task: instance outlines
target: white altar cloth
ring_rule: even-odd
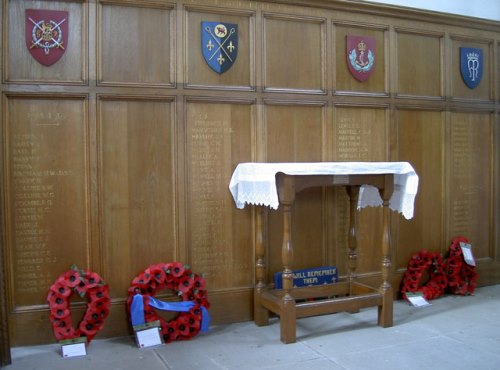
[[[389,208],[402,214],[407,219],[412,219],[414,210],[414,202],[418,189],[419,178],[412,166],[407,162],[345,162],[283,163],[252,163],[239,163],[230,179],[229,189],[238,208],[244,208],[245,204],[268,206],[276,210],[280,206],[276,184],[276,174],[280,172],[290,175],[355,175],[378,174],[394,174],[394,190],[390,200]],[[363,208],[369,206],[382,206],[382,200],[378,191],[373,185],[363,185],[360,190],[358,208]]]

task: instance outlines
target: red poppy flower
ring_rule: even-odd
[[[69,307],[69,301],[67,298],[60,294],[53,291],[49,291],[49,293],[47,299],[48,302],[50,307],[56,309],[65,309]]]
[[[182,276],[184,274],[185,270],[185,268],[183,264],[178,262],[175,262],[171,263],[168,269],[169,270],[171,275],[178,278]]]
[[[62,276],[65,281],[65,285],[72,288],[77,286],[80,282],[82,278],[79,271],[77,270],[73,270],[73,269],[65,272]]]
[[[92,301],[96,301],[101,299],[105,297],[109,297],[109,287],[106,283],[105,285],[100,285],[95,287],[91,289],[89,289],[88,294],[90,300]]]
[[[86,270],[84,275],[84,279],[88,290],[95,287],[103,283],[101,278],[97,273],[90,271]]]
[[[52,317],[60,319],[70,317],[70,311],[68,308],[64,309],[53,309],[51,306],[51,315]]]
[[[190,276],[186,276],[186,275],[182,277],[179,280],[178,290],[184,293],[191,291],[193,286],[194,286],[194,281]]]
[[[81,333],[87,337],[87,342],[89,342],[94,338],[97,333],[99,329],[99,326],[91,322],[86,320],[82,320],[79,325],[79,329]]]
[[[73,293],[72,289],[66,286],[63,278],[58,278],[55,283],[51,285],[50,290],[59,294],[67,298],[71,296]]]
[[[206,287],[206,282],[204,278],[199,276],[196,276],[194,280],[194,289],[199,290],[204,290]]]

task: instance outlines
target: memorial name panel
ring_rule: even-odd
[[[385,121],[386,111],[382,109],[339,107],[335,110],[334,129],[334,156],[335,160],[343,162],[350,161],[354,162],[361,161],[385,161],[386,126]],[[373,247],[373,240],[381,240],[381,228],[380,220],[382,219],[380,209],[366,208],[358,212],[357,235],[357,249],[358,265],[357,272],[380,271],[380,250]],[[335,217],[337,221],[336,226],[336,243],[338,250],[337,257],[339,261],[344,261],[348,252],[347,239],[349,224],[349,210],[348,198],[343,187],[335,189],[336,197]],[[342,265],[338,270],[343,273]]]
[[[492,133],[488,114],[476,115],[465,113],[452,113],[450,159],[451,174],[450,191],[450,237],[464,236],[473,244],[475,257],[488,257],[489,253],[490,208],[492,203],[490,186],[491,182],[490,168],[490,145]]]
[[[48,288],[59,274],[68,269],[73,263],[83,267],[88,266],[88,212],[87,199],[86,134],[84,122],[84,106],[81,101],[34,100],[13,98],[9,101],[8,134],[8,217],[9,223],[7,231],[11,254],[10,273],[13,284],[15,306],[26,306],[44,304]]]
[[[204,275],[211,289],[219,289],[251,285],[253,273],[253,256],[251,218],[251,211],[249,207],[244,210],[236,210],[227,186],[236,163],[251,161],[251,105],[188,103],[187,138],[188,160],[188,226],[190,242],[190,263],[195,270]]]

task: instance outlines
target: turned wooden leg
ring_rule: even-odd
[[[291,290],[293,286],[293,275],[291,267],[293,262],[293,247],[291,238],[292,204],[290,203],[282,203],[283,209],[283,233],[282,256],[283,271],[282,276],[282,280],[284,295],[280,304],[281,315],[280,319],[281,341],[284,343],[294,343],[296,340],[296,311],[295,301],[291,294]]]
[[[352,290],[352,286],[355,278],[355,274],[357,267],[357,208],[360,186],[347,186],[346,189],[349,199],[349,210],[350,214],[349,221],[348,246],[348,268],[349,290],[349,295],[353,294]]]
[[[389,199],[393,189],[385,189],[379,191],[383,201],[383,222],[382,245],[382,283],[379,289],[383,296],[383,305],[378,307],[378,325],[385,327],[389,327],[393,325],[393,294],[390,282],[391,259],[390,230],[390,220]]]
[[[256,282],[254,292],[254,323],[259,326],[264,326],[269,324],[269,311],[261,305],[261,296],[266,286],[266,280],[265,251],[263,237],[263,215],[264,211],[262,207],[258,208],[256,218],[256,229],[255,264],[256,262],[255,270]]]

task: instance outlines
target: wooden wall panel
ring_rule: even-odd
[[[319,93],[324,92],[326,88],[326,23],[324,18],[309,18],[272,14],[264,14],[264,76],[264,86],[266,90],[304,90]]]
[[[99,161],[100,195],[102,227],[101,232],[103,276],[109,284],[112,297],[124,297],[132,279],[152,263],[171,262],[177,259],[176,211],[174,155],[174,124],[172,104],[171,100],[105,98],[100,100],[98,129],[100,157]]]
[[[336,93],[349,92],[355,92],[365,94],[369,93],[378,94],[387,94],[388,90],[387,81],[388,83],[386,63],[387,65],[387,55],[386,41],[388,33],[387,26],[382,25],[375,27],[372,25],[368,26],[353,24],[355,25],[339,23],[335,25],[335,43],[333,48],[338,51],[335,54],[335,87]],[[361,82],[355,79],[348,70],[348,61],[346,52],[346,39],[348,35],[353,36],[365,36],[374,38],[376,48],[375,53],[376,57],[373,72],[365,82]]]
[[[231,9],[216,9],[199,8],[188,6],[185,15],[186,19],[185,21],[189,30],[186,35],[186,42],[183,49],[186,62],[186,75],[184,79],[188,87],[210,87],[215,88],[220,87],[224,88],[255,89],[255,50],[254,45],[255,21],[253,12]],[[232,66],[223,74],[214,73],[203,58],[201,40],[201,21],[214,22],[218,21],[238,25],[238,45],[237,56]]]
[[[53,1],[48,2],[30,1],[8,1],[9,5],[6,15],[9,21],[5,23],[8,27],[4,47],[6,48],[3,79],[9,82],[29,82],[67,84],[82,84],[87,78],[86,60],[87,56],[87,14],[85,5],[81,2]],[[69,28],[67,45],[64,45],[65,51],[61,59],[49,68],[36,61],[30,54],[25,42],[25,9],[40,9],[48,10],[64,10],[69,12],[68,20]]]
[[[240,287],[250,287],[253,283],[253,236],[252,213],[250,208],[239,210],[235,208],[228,186],[234,168],[238,163],[252,161],[252,143],[254,135],[254,123],[251,104],[212,103],[189,101],[187,107],[186,129],[187,149],[186,164],[188,201],[187,205],[188,215],[187,222],[188,238],[187,245],[190,265],[198,272],[204,275],[212,291]]]
[[[240,161],[410,161],[420,176],[420,188],[412,221],[391,212],[393,267],[391,278],[395,294],[410,255],[424,248],[444,252],[455,234],[462,234],[472,241],[478,259],[479,285],[500,283],[499,196],[499,65],[500,25],[496,22],[404,10],[336,0],[246,1],[220,0],[67,0],[51,1],[5,0],[1,9],[2,25],[2,100],[1,235],[0,262],[7,289],[0,311],[0,339],[6,340],[1,328],[9,324],[12,345],[53,342],[45,296],[50,282],[73,263],[96,270],[110,285],[114,304],[101,337],[130,334],[124,303],[131,280],[151,263],[177,260],[191,265],[194,272],[206,274],[213,324],[252,319],[254,267],[258,206],[237,210],[227,188],[232,171]],[[336,264],[341,274],[346,273],[347,197],[342,189],[312,189],[299,194],[293,214],[296,250],[293,268]],[[24,11],[28,8],[68,10],[71,24],[68,47],[62,59],[50,67],[42,67],[31,57],[24,41]],[[222,75],[210,70],[201,54],[201,21],[217,21],[238,24],[238,56],[233,66]],[[358,274],[368,283],[379,281],[381,210],[370,207],[359,212]],[[357,82],[347,70],[346,35],[367,35],[377,39],[376,68],[366,83]],[[482,82],[474,90],[466,87],[460,75],[458,50],[462,45],[482,48],[485,56]],[[281,211],[263,210],[264,243],[270,247],[268,278],[281,269]],[[37,200],[53,200],[47,213],[19,208],[21,197]],[[53,171],[56,175],[19,180],[16,170]],[[17,238],[33,230],[49,241]],[[75,316],[82,312],[86,302],[74,303]],[[35,153],[23,150],[34,144],[41,146]]]
[[[492,78],[493,71],[491,62],[492,58],[492,42],[487,40],[475,40],[462,38],[453,35],[451,44],[452,54],[452,87],[452,96],[456,99],[489,100],[493,98],[492,91],[494,84]],[[460,47],[466,47],[482,49],[483,53],[483,72],[481,81],[476,88],[471,89],[464,83],[460,68]]]
[[[450,145],[448,149],[447,165],[449,172],[448,177],[449,181],[448,186],[449,202],[447,212],[448,216],[448,239],[458,236],[465,236],[473,245],[476,258],[494,257],[491,247],[492,238],[490,232],[492,226],[490,221],[493,201],[493,195],[491,190],[492,162],[492,155],[491,150],[493,137],[490,114],[484,114],[460,112],[452,112],[451,116],[450,129]]]
[[[387,115],[386,109],[355,106],[355,107],[341,107],[335,107],[334,124],[334,161],[385,161],[387,157],[386,138],[388,134]],[[381,240],[381,210],[366,208],[358,213],[358,264],[357,273],[364,273],[379,271],[381,258],[380,248],[375,247],[376,241]],[[344,188],[337,188],[335,192],[335,200],[334,207],[336,231],[334,238],[337,249],[337,263],[342,274],[347,272],[347,261],[346,257],[348,253],[347,238],[349,227],[349,217],[348,198]]]
[[[280,105],[266,105],[265,114],[265,135],[267,143],[267,162],[314,162],[322,160],[324,150],[325,110],[322,105],[314,106]],[[292,238],[294,242],[294,255],[293,268],[298,269],[307,267],[324,265],[326,256],[326,235],[323,231],[326,213],[321,189],[311,189],[297,194],[292,216],[294,225],[292,232]],[[271,280],[274,273],[282,270],[281,257],[282,235],[282,214],[280,209],[269,212],[268,234],[270,250],[269,269]]]
[[[172,5],[136,6],[140,4],[123,3],[117,1],[101,3],[99,7],[99,26],[98,81],[102,84],[135,84],[151,86],[158,85],[170,85],[174,84],[175,65],[174,28]]]
[[[6,146],[3,165],[5,169],[5,205],[7,211],[4,215],[6,234],[5,244],[6,252],[6,271],[13,343],[18,343],[21,337],[26,342],[42,342],[50,328],[47,312],[39,309],[45,308],[48,288],[61,272],[76,264],[81,268],[90,268],[90,229],[87,101],[84,96],[61,95],[57,96],[14,94],[4,97],[5,117],[3,128]]]
[[[434,34],[416,33],[404,30],[397,30],[397,93],[401,95],[422,96],[433,98],[437,98],[443,96],[444,92],[443,81],[443,56],[441,43],[443,36],[442,34]]]
[[[419,175],[419,191],[415,203],[415,217],[410,221],[400,217],[398,234],[397,245],[404,245],[405,247],[396,250],[395,269],[405,269],[412,254],[423,249],[436,252],[446,253],[448,245],[444,237],[443,212],[445,201],[443,194],[445,177],[444,155],[443,146],[445,141],[444,132],[444,113],[437,111],[425,111],[402,109],[397,111],[396,120],[398,139],[398,158],[403,161],[408,161],[413,165]]]

